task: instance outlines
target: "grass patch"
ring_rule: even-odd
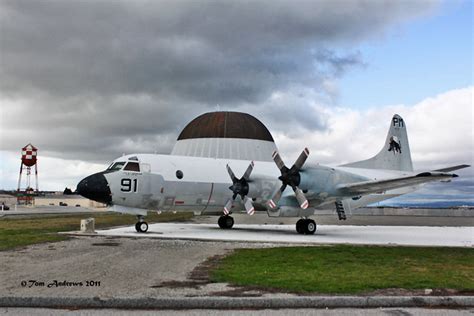
[[[95,217],[95,228],[100,229],[123,225],[132,225],[136,223],[136,216],[132,215],[113,214],[107,213],[90,213],[92,214],[69,215],[38,216],[23,218],[8,218],[0,219],[0,250],[6,250],[27,245],[45,242],[53,242],[68,239],[67,236],[56,234],[60,232],[79,230],[80,226],[80,220],[89,217]],[[151,213],[146,218],[148,223],[186,220],[190,219],[193,215],[192,213],[163,213],[161,214]]]
[[[462,291],[474,291],[474,249],[464,248],[400,247],[356,246],[340,245],[325,247],[292,247],[261,249],[239,249],[223,259],[215,270],[211,272],[211,280],[218,282],[227,282],[238,285],[281,289],[299,293],[310,292],[340,294],[355,294],[390,288],[417,289],[454,289]]]

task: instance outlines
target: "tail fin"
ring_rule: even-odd
[[[372,169],[382,169],[406,171],[413,171],[413,169],[405,122],[398,114],[395,114],[392,119],[389,131],[384,145],[380,152],[375,156],[369,159],[343,165],[343,166],[348,167]]]

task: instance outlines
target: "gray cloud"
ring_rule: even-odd
[[[273,1],[1,1],[0,6],[0,86],[2,102],[2,149],[13,150],[30,141],[59,157],[96,160],[107,159],[122,152],[143,151],[169,152],[180,129],[196,115],[216,108],[217,104],[229,109],[244,110],[262,115],[275,130],[290,133],[298,122],[305,129],[325,129],[324,115],[311,105],[318,101],[331,102],[334,92],[323,83],[343,75],[347,69],[363,65],[362,56],[353,48],[359,42],[382,34],[388,27],[428,12],[435,3],[419,1]],[[297,102],[302,90],[312,95],[312,102]],[[287,103],[274,101],[271,97],[277,92],[284,92]]]

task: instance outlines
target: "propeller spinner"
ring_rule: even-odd
[[[232,180],[233,185],[228,188],[233,192],[233,196],[227,202],[224,207],[224,214],[228,215],[237,196],[239,194],[244,202],[244,204],[246,211],[249,215],[253,215],[255,211],[254,206],[253,208],[252,200],[246,196],[249,191],[249,186],[248,184],[250,176],[254,166],[254,162],[252,161],[245,172],[242,178],[238,179],[235,176],[232,170],[228,164],[227,166],[227,170]]]
[[[277,166],[281,172],[281,176],[279,178],[282,182],[282,186],[268,202],[268,204],[272,209],[276,207],[277,204],[280,199],[283,192],[288,185],[292,188],[296,196],[297,201],[302,209],[306,209],[309,205],[309,203],[305,196],[303,192],[298,186],[301,180],[300,171],[306,160],[309,155],[309,151],[306,147],[298,158],[294,164],[290,169],[286,167],[278,152],[276,151],[273,153],[272,157]]]

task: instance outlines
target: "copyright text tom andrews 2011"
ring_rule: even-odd
[[[71,287],[101,287],[101,281],[91,280],[80,281],[56,280],[48,281],[48,282],[37,280],[24,280],[20,283],[22,287],[31,288],[36,287],[51,288],[55,288],[64,287],[62,288]]]

